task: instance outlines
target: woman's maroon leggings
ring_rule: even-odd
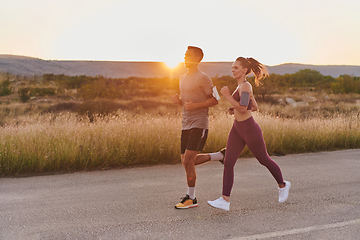
[[[275,179],[278,184],[283,183],[283,179],[281,171],[279,167],[269,156],[267,152],[266,147],[261,128],[255,121],[252,116],[250,118],[244,121],[239,121],[235,120],[232,128],[229,134],[226,149],[224,165],[223,182],[223,195],[226,196],[230,196],[230,195],[234,180],[234,167],[237,160],[246,145],[259,162],[267,168]]]

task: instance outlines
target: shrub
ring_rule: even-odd
[[[9,79],[8,79],[4,81],[0,84],[0,96],[4,96],[12,94],[13,90],[12,85],[11,87],[11,83]]]
[[[50,88],[39,88],[38,87],[30,89],[30,95],[33,96],[52,96],[56,94],[56,88],[48,87]]]
[[[21,102],[25,103],[29,101],[31,92],[30,89],[26,87],[27,88],[22,88],[18,90],[18,92]]]
[[[88,83],[82,86],[79,90],[79,94],[82,98],[87,99],[105,98],[110,99],[120,98],[123,96],[123,92],[124,88],[120,85],[117,83],[119,82],[101,77],[99,79],[90,83]]]
[[[19,89],[18,93],[20,97],[20,100],[24,103],[29,101],[30,97],[41,96],[52,96],[56,94],[56,88],[48,87],[50,88],[40,88],[36,87],[34,88],[28,87],[23,88]]]

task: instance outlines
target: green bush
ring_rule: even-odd
[[[56,95],[57,91],[56,88],[48,87],[50,88],[39,88],[37,87],[33,88],[29,87],[25,87],[18,90],[18,93],[20,97],[20,99],[23,103],[28,102],[28,101],[31,97],[40,96],[51,96]]]
[[[25,103],[29,101],[30,100],[30,96],[31,92],[29,88],[25,87],[27,88],[22,88],[18,90],[18,92],[21,102]]]
[[[31,93],[30,95],[33,96],[52,96],[56,94],[56,88],[50,88],[52,87],[46,88],[41,88],[35,87],[37,88],[32,88],[30,89]]]
[[[13,93],[13,89],[11,85],[11,83],[9,79],[8,79],[4,81],[0,84],[0,96],[4,96],[9,95]]]

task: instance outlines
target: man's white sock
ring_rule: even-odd
[[[187,193],[191,199],[195,199],[195,187],[188,187],[188,192]]]
[[[211,158],[210,160],[222,160],[224,157],[224,155],[219,151],[220,152],[210,153],[209,154]]]

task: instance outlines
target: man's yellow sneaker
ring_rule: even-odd
[[[175,206],[176,209],[186,209],[196,207],[198,206],[196,197],[194,200],[191,199],[188,194],[186,196],[182,198],[181,202],[176,205]]]

